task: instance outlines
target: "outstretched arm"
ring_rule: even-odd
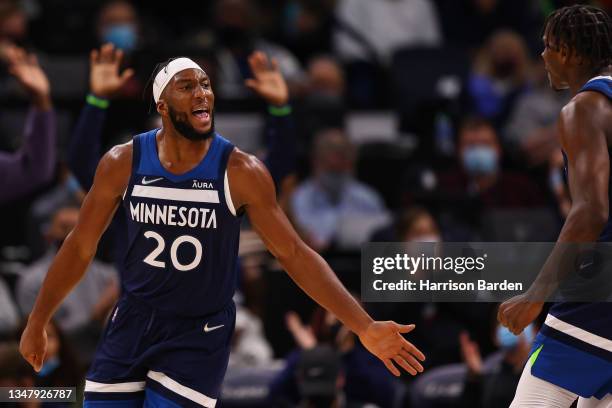
[[[394,363],[414,375],[424,369],[416,359],[423,361],[425,356],[401,335],[414,329],[414,325],[401,325],[394,322],[375,322],[343,286],[326,262],[300,239],[276,201],[274,184],[270,175],[263,164],[255,158],[237,150],[231,154],[228,169],[228,176],[231,188],[231,194],[235,207],[245,210],[254,228],[261,237],[269,250],[280,262],[297,285],[319,304],[333,313],[351,330],[357,334],[366,348],[380,359],[394,375],[401,375]]]
[[[508,300],[501,305],[498,314],[498,320],[515,334],[519,333],[538,316],[542,308],[544,300],[557,289],[564,277],[573,272],[574,263],[560,261],[568,252],[576,249],[567,244],[594,242],[601,233],[608,219],[609,210],[608,195],[608,185],[610,175],[608,145],[605,132],[607,125],[603,121],[607,119],[605,112],[608,108],[606,99],[594,93],[589,92],[577,95],[573,101],[564,108],[559,118],[559,131],[562,147],[568,158],[568,178],[570,194],[572,201],[570,210],[560,234],[556,245],[535,281],[527,293]]]
[[[92,188],[84,200],[76,227],[67,237],[54,260],[44,281],[21,339],[20,350],[25,359],[38,371],[41,367],[46,351],[46,339],[45,328],[59,305],[81,279],[96,252],[99,239],[106,228],[120,202],[130,176],[132,148],[131,143],[114,147],[101,159]]]

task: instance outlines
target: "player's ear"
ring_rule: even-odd
[[[156,108],[158,113],[163,116],[168,114],[168,106],[166,102],[162,99],[160,99],[156,104]]]

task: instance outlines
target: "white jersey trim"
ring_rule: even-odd
[[[595,80],[601,79],[605,79],[612,80],[612,76],[598,76],[593,78],[586,82],[588,83]]]
[[[194,190],[173,188],[139,185],[135,185],[131,195],[135,197],[139,197],[188,202],[219,203],[219,198],[217,190]]]
[[[545,324],[550,327],[589,344],[605,350],[612,353],[612,340],[610,340],[587,331],[583,329],[563,321],[552,315],[548,314],[545,321]]]
[[[236,216],[236,211],[232,200],[231,195],[229,184],[228,175],[227,169],[226,168],[224,175],[224,193],[226,201],[226,204],[231,213],[235,216]]]
[[[161,384],[161,385],[177,394],[182,396],[207,408],[214,408],[216,404],[217,400],[209,397],[201,393],[179,383],[162,373],[150,370],[147,374],[148,377]]]
[[[86,380],[85,387],[85,392],[97,392],[114,393],[137,392],[143,391],[145,388],[145,381],[139,382],[110,383],[101,383],[93,381]]]

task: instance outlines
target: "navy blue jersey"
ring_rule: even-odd
[[[542,329],[542,333],[548,336],[580,349],[599,356],[612,362],[612,303],[571,303],[567,302],[554,304],[550,310],[550,315]],[[585,84],[579,92],[592,91],[601,93],[612,100],[612,76],[603,76],[594,78]],[[598,240],[602,242],[612,242],[612,212]],[[612,180],[609,180],[609,202],[612,203]],[[567,177],[567,158],[563,152],[566,163],[565,169]],[[612,154],[609,148],[610,159],[612,163]]]
[[[125,255],[120,269],[123,290],[145,302],[155,309],[179,316],[192,317],[207,315],[223,310],[231,302],[237,283],[237,259],[239,240],[240,218],[236,216],[229,192],[226,169],[228,160],[234,146],[218,134],[214,134],[207,155],[195,168],[181,175],[172,174],[161,165],[157,151],[156,136],[158,129],[134,136],[132,174],[124,196],[122,207],[125,212],[127,226]]]

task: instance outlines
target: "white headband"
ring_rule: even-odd
[[[154,100],[157,104],[161,94],[174,75],[181,71],[192,68],[202,70],[200,66],[192,60],[185,57],[181,57],[173,60],[165,67],[157,73],[153,83],[153,94]]]

